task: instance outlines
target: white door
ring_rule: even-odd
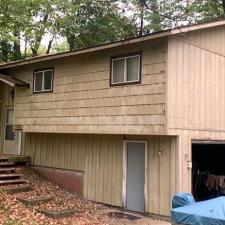
[[[3,152],[7,154],[16,154],[15,134],[13,130],[14,118],[14,109],[12,108],[6,108],[5,111],[5,118],[4,135],[4,141]]]
[[[126,147],[127,154],[126,177],[126,209],[133,211],[140,212],[145,212],[145,167],[146,143],[142,142],[127,142]]]

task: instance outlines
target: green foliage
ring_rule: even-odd
[[[213,21],[218,20],[225,19],[225,0],[203,0],[201,3],[201,4],[198,2],[194,2],[193,4],[193,8],[195,8],[195,13],[196,13],[200,14],[202,18],[201,20],[204,22]]]
[[[53,53],[57,53],[69,51],[69,45],[67,41],[63,41],[63,42],[56,44],[52,46],[52,51]]]
[[[57,52],[88,47],[110,42],[165,29],[185,24],[192,24],[200,22],[213,21],[225,18],[225,0],[172,0],[168,1],[162,0],[101,0],[97,1],[89,0],[9,0],[0,0],[0,62],[6,62],[49,53],[50,51]],[[50,37],[48,45],[43,47],[42,41],[46,34]],[[54,40],[59,37],[66,42],[58,44],[54,44]]]
[[[60,34],[66,37],[70,47],[70,50],[75,49],[81,48],[88,47],[129,37],[136,35],[137,31],[136,27],[134,22],[127,17],[122,15],[119,11],[117,4],[111,1],[102,1],[82,0],[78,1],[70,1],[70,7],[65,6],[65,11],[62,13],[66,15],[60,22]]]
[[[48,53],[52,47],[53,40],[57,36],[61,36],[66,38],[69,44],[70,50],[80,48],[87,47],[129,37],[136,35],[137,30],[134,21],[123,15],[119,12],[118,1],[113,2],[109,1],[73,0],[19,0],[0,0],[0,23],[1,27],[0,36],[0,60],[5,62],[25,58],[23,57],[35,56],[39,54]],[[45,33],[52,37],[46,49],[41,46],[42,40]],[[21,51],[21,40],[23,40],[25,44],[25,49]],[[58,51],[61,49],[54,49]]]

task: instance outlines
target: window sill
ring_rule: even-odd
[[[110,83],[111,88],[112,87],[117,86],[126,86],[138,84],[141,84],[141,81],[133,81],[135,82],[131,82],[117,83]]]
[[[52,93],[54,91],[52,90],[47,90],[45,91],[33,91],[33,94],[41,94]]]

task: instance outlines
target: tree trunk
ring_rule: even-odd
[[[33,47],[31,48],[32,52],[32,57],[38,56],[37,55],[38,52],[37,49]]]
[[[20,60],[22,57],[21,51],[20,46],[21,48],[20,43],[20,33],[19,31],[15,31],[14,34],[14,36],[18,38],[18,40],[14,41],[13,46],[13,60]]]
[[[140,24],[140,28],[139,35],[143,35],[143,31],[144,19],[144,6],[142,2],[141,3],[141,8],[140,21],[141,19]]]
[[[68,44],[69,44],[69,50],[71,51],[75,49],[75,35],[69,34],[66,35],[66,36]]]
[[[223,11],[224,13],[223,15],[225,19],[225,1],[225,0],[222,0]]]
[[[49,54],[51,49],[54,38],[54,37],[49,41],[48,46],[46,53],[47,54]]]
[[[41,21],[43,25],[39,32],[38,31],[38,35],[36,35],[36,37],[35,41],[31,44],[32,56],[33,57],[37,56],[39,47],[40,47],[41,41],[45,31],[45,25],[48,19],[49,15],[48,10],[47,10],[45,15],[44,16],[43,20]]]
[[[2,54],[2,61],[4,62],[8,62],[9,54],[10,50],[10,46],[7,42],[3,41],[1,41],[0,44],[0,46]]]

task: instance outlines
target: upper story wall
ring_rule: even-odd
[[[22,66],[15,69],[11,69],[7,71],[8,74],[13,75],[31,84],[31,89],[27,90],[17,88],[15,102],[15,125],[22,125],[24,132],[44,132],[67,133],[94,133],[137,134],[164,134],[166,121],[165,116],[165,93],[167,40],[158,40],[139,43],[120,47],[95,53],[59,59],[27,66]],[[110,57],[117,55],[135,52],[142,51],[142,69],[141,84],[110,87]],[[54,87],[52,93],[47,93],[33,94],[33,70],[43,68],[48,68],[54,66]]]
[[[168,58],[168,93],[167,97],[168,107],[168,128],[170,134],[177,134],[182,130],[188,130],[188,132],[195,133],[195,137],[192,134],[192,138],[198,137],[200,138],[210,137],[210,132],[217,133],[225,132],[225,47],[225,27],[218,27],[188,33],[190,34],[181,34],[176,36],[172,36],[169,41]],[[196,136],[196,131],[199,134]]]

